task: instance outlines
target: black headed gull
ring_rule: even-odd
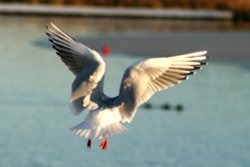
[[[188,75],[194,74],[194,70],[200,69],[202,65],[208,64],[204,61],[208,58],[206,56],[207,51],[202,51],[170,57],[151,58],[137,62],[127,68],[123,76],[118,96],[111,98],[107,96],[103,93],[103,86],[105,70],[105,63],[102,57],[97,52],[78,42],[69,35],[64,32],[51,23],[46,33],[51,43],[57,54],[61,59],[75,75],[75,79],[72,84],[72,93],[70,99],[70,105],[73,113],[76,115],[80,114],[86,107],[89,111],[89,112],[84,121],[71,129],[75,134],[84,137],[88,139],[87,146],[91,149],[92,140],[105,138],[101,143],[102,150],[106,150],[108,145],[108,137],[128,130],[121,124],[126,122],[130,123],[135,115],[138,107],[145,102],[158,91],[164,90],[175,85],[188,78]]]

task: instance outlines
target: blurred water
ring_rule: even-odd
[[[127,125],[129,132],[110,138],[109,151],[105,152],[100,151],[99,141],[95,142],[92,150],[88,150],[83,139],[73,135],[68,129],[83,120],[86,113],[78,117],[72,116],[69,111],[67,101],[73,76],[60,61],[53,50],[40,47],[33,44],[35,40],[44,38],[44,25],[49,23],[52,18],[35,18],[31,21],[22,17],[1,17],[0,35],[1,39],[0,51],[1,55],[0,68],[0,94],[0,167],[36,167],[91,166],[96,167],[101,166],[136,167],[140,166],[149,167],[161,166],[188,167],[200,166],[205,167],[246,167],[250,166],[249,156],[250,152],[250,117],[249,108],[250,92],[248,86],[250,82],[250,71],[238,64],[209,61],[209,65],[188,80],[173,88],[155,95],[150,101],[154,106],[151,110],[140,108],[133,122]],[[114,54],[107,59],[107,74],[105,84],[105,90],[108,95],[113,96],[117,94],[123,72],[126,67],[141,58],[128,56],[121,54]],[[184,111],[180,113],[173,111],[164,111],[159,107],[166,102],[174,106],[179,103],[184,105]],[[73,32],[85,34],[89,31],[88,22],[84,26],[87,31],[82,31],[80,23],[72,27],[68,25],[64,29],[69,29]],[[91,29],[93,33],[104,32],[97,29]]]

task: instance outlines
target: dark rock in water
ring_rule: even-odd
[[[142,106],[146,109],[151,109],[152,108],[152,104],[150,103],[146,103]]]
[[[165,110],[170,110],[171,109],[171,105],[167,103],[164,104],[160,107]]]
[[[175,108],[177,112],[178,111],[183,111],[184,108],[182,104],[177,104]]]
[[[248,11],[234,11],[234,15],[233,20],[237,22],[244,21],[249,21],[250,19],[250,12]]]

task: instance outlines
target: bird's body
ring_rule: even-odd
[[[88,139],[87,146],[90,147],[93,139],[104,139],[101,145],[102,149],[107,149],[108,137],[123,132],[127,130],[122,123],[131,122],[135,115],[138,107],[145,102],[158,91],[164,90],[175,85],[188,78],[188,75],[194,74],[194,70],[200,69],[202,65],[206,64],[206,51],[201,51],[177,56],[169,57],[152,58],[137,62],[127,68],[123,76],[118,96],[110,98],[103,93],[103,86],[105,70],[105,63],[102,57],[95,51],[78,42],[55,26],[56,25],[51,24],[46,34],[47,34],[52,45],[62,60],[75,75],[75,79],[72,84],[72,91],[70,99],[70,106],[73,114],[78,115],[86,108],[90,111],[89,112],[84,122],[77,125],[71,129],[75,134],[84,137]]]

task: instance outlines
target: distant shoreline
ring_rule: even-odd
[[[151,9],[123,8],[91,7],[87,7],[65,6],[39,5],[21,4],[0,4],[0,14],[11,15],[42,15],[65,16],[71,16],[94,17],[100,17],[133,18],[141,18],[176,19],[211,20],[233,20],[234,16],[233,12],[229,11],[211,10],[200,10],[178,9]]]

